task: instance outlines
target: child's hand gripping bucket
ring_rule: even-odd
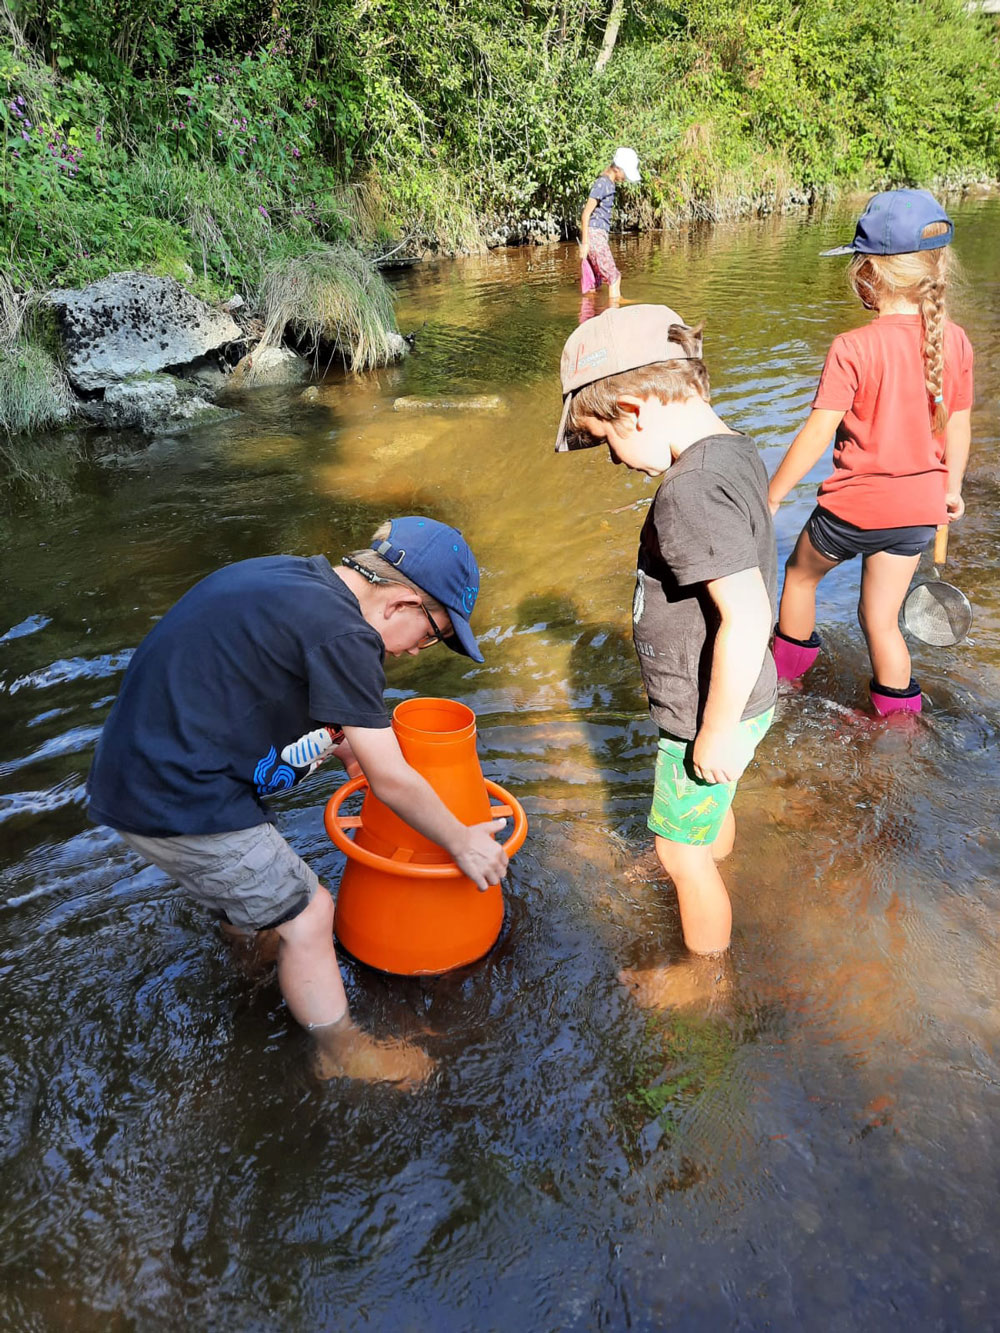
[[[335,932],[342,945],[359,960],[384,971],[406,975],[442,973],[481,958],[498,938],[503,920],[503,901],[499,883],[482,892],[457,867],[444,850],[405,823],[368,789],[359,816],[340,816],[343,800],[368,786],[362,776],[343,785],[326,804],[325,823],[330,839],[348,858],[336,901]],[[528,824],[521,805],[499,785],[484,780],[477,756],[475,714],[463,704],[446,699],[416,698],[401,703],[393,713],[393,727],[405,760],[428,781],[451,812],[468,826],[506,815],[514,817],[514,830],[504,847],[510,857],[523,843]],[[491,794],[503,802],[491,807]],[[354,840],[347,836],[347,829],[356,829]]]

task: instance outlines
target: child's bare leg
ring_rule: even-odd
[[[276,928],[280,941],[278,952],[278,981],[287,1005],[294,1018],[305,1027],[320,1027],[335,1023],[346,1015],[348,1006],[333,943],[334,904],[328,892],[321,885],[304,911]]]
[[[316,1072],[321,1077],[347,1077],[373,1081],[392,1081],[408,1088],[424,1080],[433,1068],[433,1060],[423,1051],[400,1040],[379,1041],[355,1027],[349,1016],[347,1000],[333,944],[334,904],[327,890],[320,886],[307,908],[290,921],[275,928],[280,939],[278,954],[278,980],[287,1006],[298,1022],[312,1031],[316,1046]]]
[[[727,858],[733,849],[736,833],[736,822],[731,805],[726,813],[723,823],[715,840],[711,845],[712,858],[717,863]]]
[[[656,835],[655,841],[658,858],[673,881],[677,894],[684,942],[688,949],[697,954],[722,953],[729,947],[732,922],[732,912],[729,896],[713,856],[713,845],[676,843]]]
[[[892,689],[907,689],[911,678],[910,656],[898,622],[899,612],[920,558],[880,552],[863,558],[858,618],[867,642],[875,682]]]
[[[785,576],[779,608],[779,628],[782,634],[801,641],[808,641],[815,628],[815,596],[819,581],[840,562],[830,559],[818,551],[809,538],[808,532],[804,528],[785,567]]]
[[[609,285],[609,303],[613,306],[618,305],[621,300],[621,278],[620,275]]]

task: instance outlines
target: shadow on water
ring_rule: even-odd
[[[574,247],[557,246],[413,269],[398,284],[400,327],[416,330],[416,351],[404,364],[361,377],[330,376],[308,407],[291,390],[248,395],[225,425],[79,459],[63,504],[8,503],[0,530],[7,598],[0,634],[0,1008],[2,1321],[14,1329],[611,1328],[982,1328],[995,1322],[1000,1008],[996,986],[1000,592],[994,518],[1000,491],[995,415],[1000,345],[996,199],[958,205],[957,248],[970,278],[956,311],[976,346],[979,389],[967,517],[953,537],[948,577],[968,592],[977,616],[969,644],[913,652],[929,705],[918,721],[876,725],[866,713],[866,659],[854,616],[857,570],[839,569],[822,586],[824,654],[800,690],[783,690],[775,722],[739,787],[737,847],[725,871],[735,907],[732,986],[714,1007],[644,1013],[617,979],[621,968],[684,963],[674,893],[654,872],[646,823],[655,744],[629,639],[635,547],[652,486],[599,456],[553,457],[559,348],[580,313]],[[483,770],[524,802],[530,837],[511,865],[501,941],[480,964],[438,979],[392,979],[345,959],[352,1008],[367,1026],[422,1041],[439,1062],[432,1084],[417,1095],[308,1080],[302,1040],[271,982],[242,981],[198,910],[82,813],[89,756],[132,648],[194,580],[226,561],[279,550],[332,555],[361,543],[392,512],[427,512],[465,529],[484,569],[476,620],[487,662],[431,654],[389,666],[390,703],[418,692],[460,697],[477,711]],[[844,212],[621,241],[626,296],[665,301],[705,325],[716,402],[724,419],[752,433],[771,469],[804,417],[829,338],[858,320],[838,267],[814,258],[851,226]],[[321,809],[340,777],[323,769],[280,801],[278,826],[332,886],[342,862],[322,830]],[[499,394],[498,411],[394,411],[396,398]],[[808,513],[821,462],[778,515],[782,559]]]

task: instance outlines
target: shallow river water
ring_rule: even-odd
[[[248,395],[230,422],[131,449],[96,443],[63,503],[17,502],[2,516],[3,622],[0,626],[0,1325],[16,1330],[613,1329],[979,1329],[997,1326],[1000,1074],[998,962],[1000,587],[996,513],[1000,496],[1000,199],[956,201],[957,249],[967,278],[952,303],[978,354],[968,515],[953,533],[948,573],[975,605],[973,640],[953,649],[913,647],[926,711],[909,725],[875,723],[867,712],[866,657],[855,616],[857,565],[826,579],[819,607],[828,650],[801,690],[788,691],[737,797],[738,842],[727,871],[735,917],[732,989],[713,1005],[644,1013],[617,980],[621,968],[684,962],[673,892],[651,875],[646,820],[654,746],[628,633],[636,537],[655,484],[608,464],[603,451],[554,457],[559,347],[580,314],[573,246],[516,251],[411,270],[397,280],[400,328],[416,331],[415,353],[399,366],[359,378],[330,375],[311,404],[294,389]],[[528,841],[511,866],[502,939],[482,963],[437,980],[391,979],[344,959],[353,1010],[367,1027],[420,1040],[439,1063],[420,1093],[310,1080],[304,1041],[272,985],[242,981],[200,912],[83,812],[89,756],[132,648],[187,586],[222,563],[267,552],[330,553],[363,544],[383,516],[418,511],[460,525],[479,554],[484,584],[475,618],[487,661],[480,667],[441,650],[388,667],[392,701],[423,692],[461,699],[476,709],[483,771],[521,798],[531,820]],[[721,415],[755,436],[770,471],[802,421],[830,338],[860,320],[838,261],[816,253],[852,232],[848,205],[828,214],[677,232],[620,243],[625,296],[665,302],[706,325],[706,354]],[[342,864],[320,821],[340,774],[325,769],[277,803],[279,827],[333,888]],[[498,410],[394,412],[396,397],[499,394]],[[824,461],[779,512],[782,560],[807,514]]]

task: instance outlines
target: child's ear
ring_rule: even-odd
[[[641,412],[644,401],[640,398],[629,395],[618,398],[616,405],[620,420],[624,421],[629,429],[641,429]]]
[[[385,619],[390,619],[400,610],[419,603],[421,597],[414,591],[403,584],[391,584],[386,589],[386,596],[382,608],[382,613]]]

